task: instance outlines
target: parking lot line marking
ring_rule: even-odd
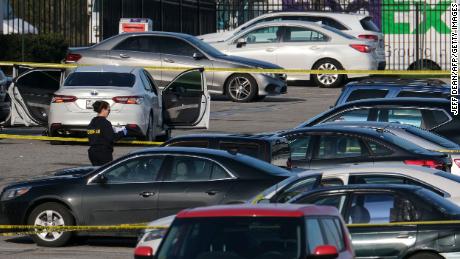
[[[28,135],[22,135],[4,134],[0,134],[0,139],[8,139],[25,140],[46,141],[51,141],[72,142],[76,142],[83,143],[88,142],[88,138],[77,138],[55,137],[40,136]],[[116,142],[118,144],[144,145],[151,145],[156,146],[161,145],[165,142],[149,141],[127,140],[121,140]]]

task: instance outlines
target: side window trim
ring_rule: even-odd
[[[328,42],[330,41],[330,37],[325,34],[313,29],[309,28],[310,27],[291,26],[280,26],[282,29],[282,36],[280,41],[278,42],[283,43],[313,43],[324,42]],[[322,36],[324,38],[321,40],[317,40],[297,41],[285,41],[286,33],[291,30],[288,28],[300,28],[305,30],[306,31],[310,31]]]

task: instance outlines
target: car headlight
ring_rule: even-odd
[[[145,233],[143,241],[146,242],[155,240],[160,239],[162,239],[165,235],[167,231],[167,228],[163,228],[159,229],[155,229],[147,230]]]
[[[5,189],[1,197],[1,200],[9,200],[23,195],[27,193],[31,188],[32,187],[18,187],[20,188]]]
[[[263,73],[261,74],[269,77],[276,78],[277,78],[277,74],[271,73]]]

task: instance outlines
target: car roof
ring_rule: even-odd
[[[384,105],[402,105],[409,106],[407,105],[424,106],[432,106],[445,105],[450,104],[450,101],[444,98],[428,98],[410,97],[405,98],[380,98],[366,99],[358,100],[346,103],[336,107],[353,106],[364,106],[369,105],[367,106]]]
[[[370,78],[348,83],[345,87],[350,88],[348,87],[370,86],[374,87],[378,89],[379,86],[390,87],[403,87],[401,88],[408,87],[433,87],[433,89],[446,88],[451,88],[448,84],[441,80],[437,79],[418,79],[396,78]]]
[[[175,137],[166,142],[169,142],[178,140],[195,139],[233,139],[254,140],[266,140],[270,141],[278,139],[284,137],[278,136],[272,133],[262,134],[234,134],[216,133],[212,133],[210,134],[192,134]]]
[[[381,128],[379,129],[396,128],[404,129],[411,128],[418,128],[415,126],[411,125],[392,122],[386,122],[366,121],[333,121],[329,122],[325,122],[321,124],[313,126],[315,127],[322,126],[320,125],[329,126],[350,127],[355,127],[374,128],[374,129]]]
[[[142,68],[126,66],[117,66],[105,65],[101,65],[99,66],[80,66],[74,69],[73,72],[102,72],[121,73],[132,73],[137,69],[142,69]]]
[[[269,17],[275,17],[284,15],[291,16],[311,16],[309,15],[316,16],[325,16],[332,17],[340,19],[341,18],[348,18],[353,17],[364,18],[370,16],[368,15],[356,13],[338,12],[324,12],[326,11],[321,12],[307,11],[298,12],[294,11],[289,11],[291,12],[275,12],[264,14],[258,17],[264,18]]]
[[[176,32],[155,31],[154,31],[149,31],[145,32],[138,32],[126,33],[120,34],[125,36],[142,35],[149,35],[166,36],[172,36],[181,38],[186,39],[195,37],[189,34]]]
[[[135,151],[129,154],[138,154],[161,153],[180,153],[191,154],[208,155],[217,156],[234,159],[237,155],[243,156],[247,156],[246,155],[240,154],[235,154],[235,153],[222,150],[212,149],[201,148],[191,147],[151,147],[153,148],[148,148],[140,150]]]
[[[318,215],[335,216],[339,216],[338,212],[336,208],[329,206],[302,205],[288,204],[260,204],[256,205],[250,204],[243,204],[241,205],[222,205],[189,209],[183,210],[177,214],[176,218],[210,218],[233,217],[283,217],[290,218],[288,217],[297,218],[311,215],[320,216]]]

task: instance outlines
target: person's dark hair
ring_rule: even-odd
[[[109,107],[109,103],[105,101],[98,101],[94,102],[92,106],[93,106],[93,110],[98,113],[99,113],[104,109],[108,109]]]

